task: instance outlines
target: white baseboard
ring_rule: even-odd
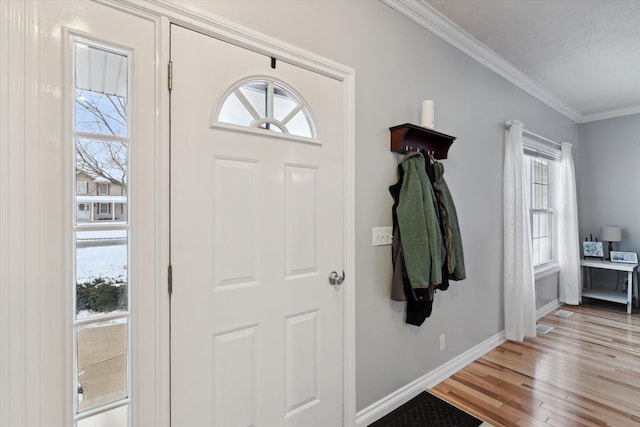
[[[491,337],[439,367],[406,385],[356,413],[356,427],[364,427],[386,415],[422,392],[438,384],[506,341],[503,330],[497,334]],[[561,304],[557,298],[536,310],[536,319],[541,318],[558,308]]]
[[[550,302],[536,310],[536,319],[539,319],[545,316],[553,311],[562,305],[562,303],[560,303],[558,299],[554,299],[554,300]]]
[[[362,410],[356,413],[356,427],[365,427],[384,416],[408,401],[422,392],[436,385],[501,344],[506,341],[503,330],[501,332],[491,337],[439,367],[406,385],[388,395]]]

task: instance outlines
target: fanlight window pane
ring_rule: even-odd
[[[250,102],[251,106],[257,112],[258,116],[262,118],[267,116],[267,102],[268,98],[267,96],[268,88],[266,83],[252,83],[239,88],[239,90],[244,97]]]
[[[296,101],[292,99],[282,95],[274,95],[274,116],[277,120],[281,121],[299,105]]]
[[[230,124],[245,127],[269,130],[274,132],[308,138],[316,138],[314,127],[308,108],[293,92],[287,89],[280,83],[269,80],[254,80],[240,85],[232,90],[222,104],[217,118],[217,122]]]
[[[291,134],[311,138],[313,137],[312,129],[309,124],[312,123],[307,115],[305,110],[301,110],[289,121],[288,126]]]
[[[245,107],[238,98],[235,93],[231,93],[225,102],[219,114],[218,121],[237,125],[245,127],[249,127],[254,118]]]
[[[128,397],[127,384],[127,332],[127,318],[85,325],[77,328],[77,363],[78,385],[78,406],[79,412]]]

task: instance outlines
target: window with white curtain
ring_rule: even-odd
[[[545,270],[558,264],[557,249],[557,218],[555,207],[554,174],[559,156],[559,151],[541,147],[533,142],[525,140],[524,149],[525,170],[529,194],[529,207],[532,238],[532,262],[536,273]]]

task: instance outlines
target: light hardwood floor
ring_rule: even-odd
[[[485,421],[497,426],[640,426],[640,313],[627,315],[624,306],[601,304],[560,307],[574,313],[570,318],[558,317],[554,311],[537,322],[555,327],[552,331],[521,343],[506,342],[436,386],[429,391]]]

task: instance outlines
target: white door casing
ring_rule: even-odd
[[[333,269],[342,272],[344,264],[344,191],[345,87],[341,82],[280,61],[271,69],[271,58],[187,29],[171,26],[173,89],[171,95],[171,252],[173,271],[173,291],[171,303],[172,369],[172,425],[257,426],[341,426],[343,414],[343,288],[329,285],[327,278]],[[276,134],[236,132],[212,126],[216,109],[228,89],[241,80],[251,76],[272,78],[294,89],[306,101],[315,119],[319,143],[280,138]]]

